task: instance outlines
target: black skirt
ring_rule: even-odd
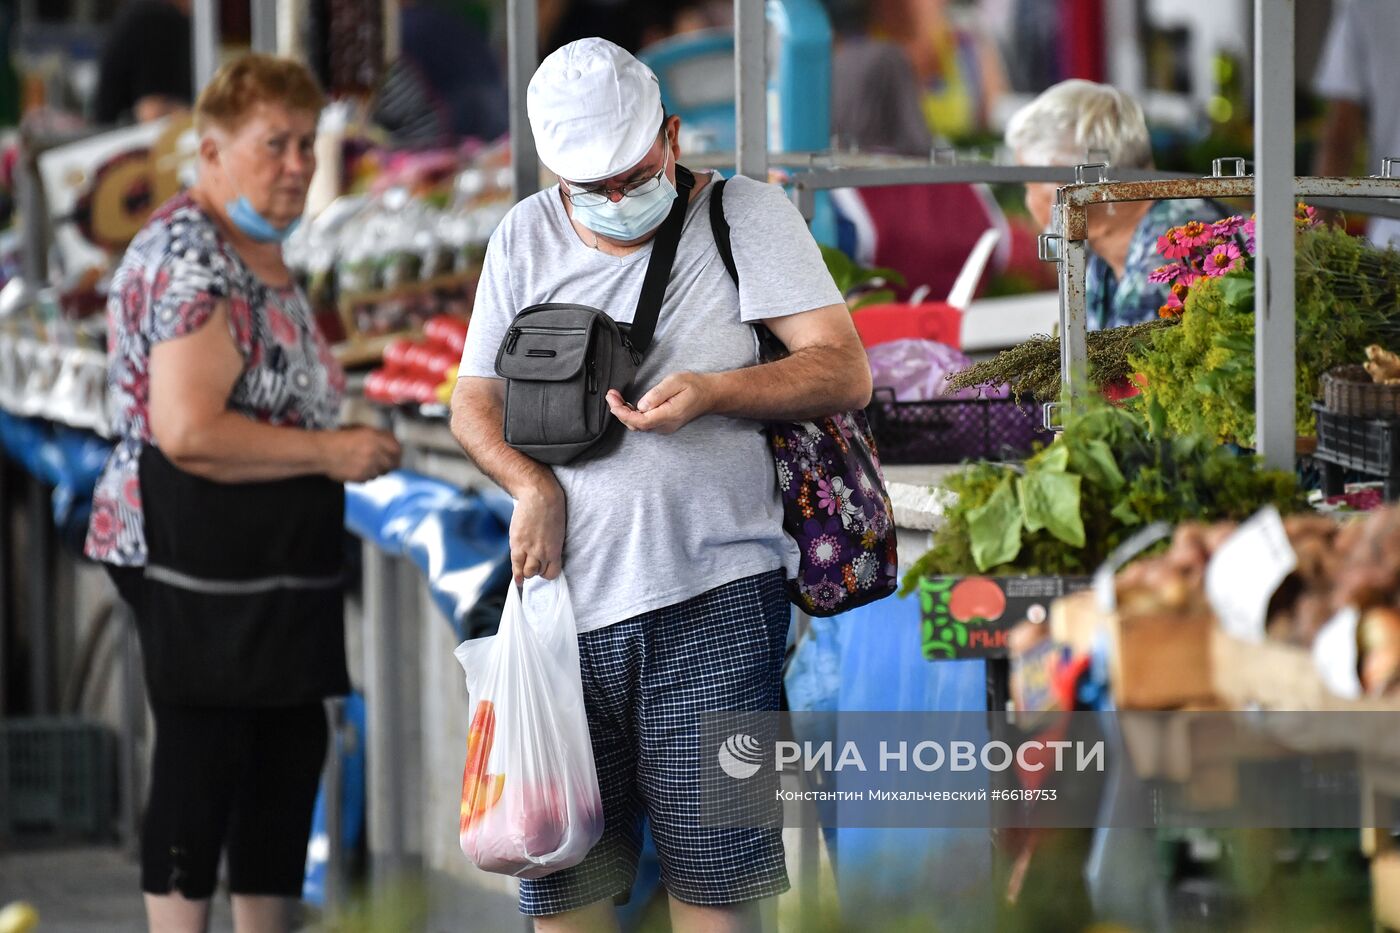
[[[343,627],[344,491],[341,485],[319,475],[252,483],[217,483],[177,469],[155,446],[144,447],[139,470],[148,558],[138,587],[129,586],[143,652],[148,689],[152,700],[170,704],[237,707],[289,706],[349,692]]]

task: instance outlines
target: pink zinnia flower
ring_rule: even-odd
[[[1168,259],[1178,259],[1185,258],[1190,255],[1190,247],[1179,241],[1178,228],[1171,228],[1166,233],[1158,238],[1157,247],[1159,254]]]
[[[1295,222],[1301,228],[1305,228],[1317,226],[1320,223],[1316,216],[1316,209],[1302,202],[1298,202],[1295,214]]]
[[[1169,283],[1176,280],[1180,276],[1184,270],[1182,266],[1178,264],[1169,264],[1154,269],[1149,275],[1149,281],[1155,283]]]
[[[1238,247],[1230,243],[1216,247],[1207,258],[1205,262],[1205,275],[1212,277],[1219,277],[1237,267],[1242,259],[1242,255]]]
[[[1245,236],[1245,250],[1247,254],[1252,256],[1256,254],[1256,218],[1252,215],[1250,219],[1242,224],[1240,231]]]
[[[1215,236],[1227,238],[1232,236],[1244,226],[1245,222],[1243,217],[1239,215],[1235,215],[1221,220],[1214,223],[1212,231]]]
[[[1196,247],[1205,245],[1212,235],[1212,228],[1199,221],[1189,221],[1177,229],[1179,242],[1188,247]]]

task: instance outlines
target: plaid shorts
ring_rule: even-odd
[[[701,825],[698,712],[728,710],[777,711],[790,610],[782,571],[774,571],[730,582],[680,604],[647,613],[579,636],[583,694],[601,791],[605,825],[602,838],[580,864],[541,878],[519,882],[519,908],[525,915],[544,916],[574,910],[605,899],[625,901],[635,878],[642,841],[642,817],[648,818],[661,865],[662,882],[671,896],[696,905],[727,905],[780,894],[789,888],[780,829],[712,829]]]

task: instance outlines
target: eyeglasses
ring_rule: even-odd
[[[611,201],[611,193],[615,191],[624,197],[634,197],[644,195],[656,190],[660,186],[666,170],[669,153],[663,160],[663,165],[658,173],[636,182],[612,186],[595,187],[565,192],[572,205],[582,207],[600,206]]]

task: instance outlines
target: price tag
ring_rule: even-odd
[[[1312,653],[1315,666],[1327,689],[1338,696],[1347,699],[1361,698],[1362,688],[1357,671],[1358,656],[1357,633],[1360,613],[1353,607],[1347,607],[1336,614],[1319,632],[1313,644]]]
[[[1246,521],[1220,548],[1211,560],[1206,573],[1206,595],[1222,626],[1229,635],[1247,642],[1258,643],[1264,640],[1268,604],[1281,583],[1296,568],[1297,560],[1289,542],[1279,512],[1271,505]]]

